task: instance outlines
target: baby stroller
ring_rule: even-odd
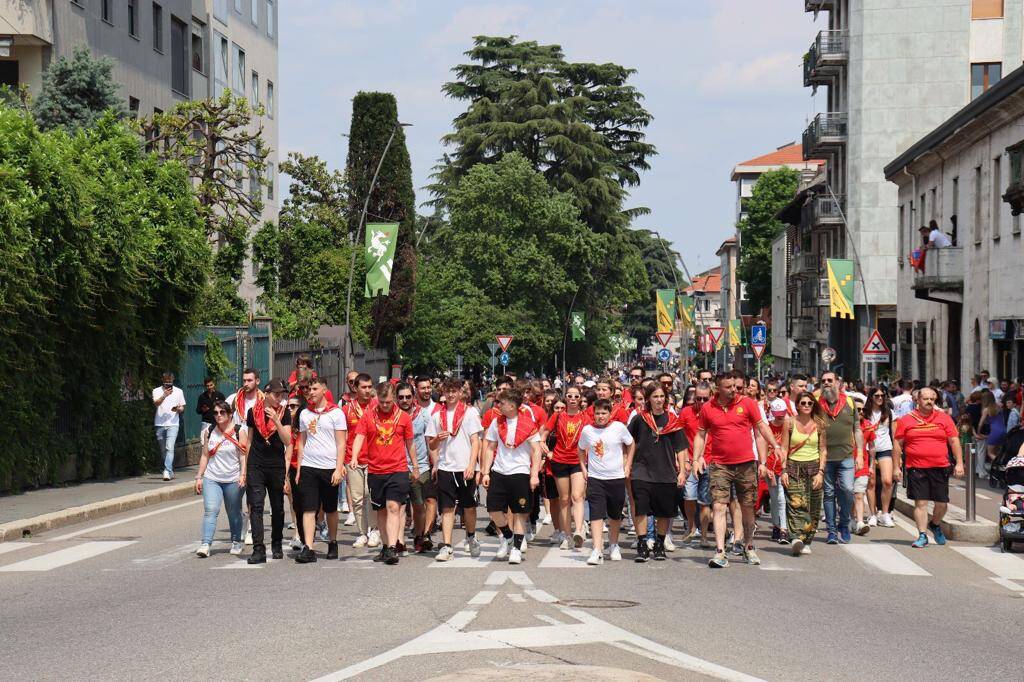
[[[993,488],[1005,488],[1007,484],[1005,480],[1005,470],[1011,460],[1015,459],[1021,447],[1024,443],[1024,429],[1016,427],[1007,434],[1001,453],[988,465],[989,475],[989,486]]]
[[[1015,456],[1007,462],[1004,472],[1006,488],[1000,510],[999,527],[1001,547],[1003,552],[1010,551],[1013,542],[1024,542],[1024,456]]]

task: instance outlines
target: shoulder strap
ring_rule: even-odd
[[[216,427],[216,424],[210,424],[206,432],[206,436],[207,440],[209,439],[213,432]]]

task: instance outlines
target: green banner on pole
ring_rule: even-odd
[[[854,308],[853,304],[854,292],[854,261],[847,259],[827,259],[827,269],[830,297],[830,316],[854,320]]]
[[[742,321],[738,319],[729,320],[729,345],[730,347],[743,345],[743,332]]]
[[[582,341],[585,337],[585,316],[583,312],[572,312],[571,315],[572,341]]]
[[[366,265],[365,296],[369,298],[389,294],[393,263],[399,225],[395,223],[370,223],[366,225],[365,235]]]
[[[679,306],[681,318],[684,325],[688,328],[694,328],[695,301],[694,298],[688,295],[679,295]]]
[[[677,317],[676,302],[677,304],[677,292],[673,289],[659,289],[655,291],[657,295],[656,306],[657,332],[673,332],[675,328],[675,321]]]

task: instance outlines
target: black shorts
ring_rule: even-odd
[[[300,471],[298,491],[299,507],[303,512],[316,512],[321,506],[325,513],[337,512],[339,485],[331,485],[331,479],[335,469],[324,469],[302,466]]]
[[[674,518],[677,513],[676,505],[677,487],[675,483],[660,483],[632,480],[632,489],[635,505],[634,514],[640,516],[647,516],[652,515],[658,518]]]
[[[549,500],[554,500],[559,498],[556,481],[556,477],[552,474],[545,472],[543,478],[544,497]]]
[[[581,465],[579,461],[571,464],[567,464],[553,461],[549,464],[554,478],[565,478],[570,476],[575,473],[582,473]]]
[[[591,520],[604,519],[621,520],[625,501],[625,478],[607,480],[590,477],[588,479],[586,500],[589,504]]]
[[[530,512],[532,495],[530,487],[530,474],[511,474],[507,475],[492,471],[490,475],[490,482],[487,492],[487,512],[504,512],[508,510],[515,514],[524,514]]]
[[[371,505],[374,510],[383,509],[389,501],[404,504],[409,502],[411,484],[409,472],[397,472],[388,474],[368,474],[368,486],[371,500]]]
[[[452,509],[458,507],[464,509],[477,507],[477,486],[474,481],[469,484],[465,482],[463,471],[454,472],[442,470],[438,470],[437,475],[436,488],[439,505],[442,510]]]
[[[941,503],[949,501],[949,472],[947,467],[933,467],[929,468],[907,468],[907,498],[915,500],[928,500]]]

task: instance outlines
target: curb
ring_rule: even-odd
[[[966,521],[964,510],[950,503],[947,512],[941,524],[944,533],[949,539],[957,541],[993,545],[999,541],[999,529],[996,523],[987,519],[978,518],[973,522]],[[915,506],[914,501],[906,498],[904,489],[899,486],[895,503],[896,510],[914,522],[913,514]]]
[[[97,519],[118,513],[187,497],[194,494],[194,482],[190,481],[169,485],[160,489],[130,494],[86,505],[74,507],[21,520],[0,524],[0,542],[20,540],[33,534],[85,521]]]

